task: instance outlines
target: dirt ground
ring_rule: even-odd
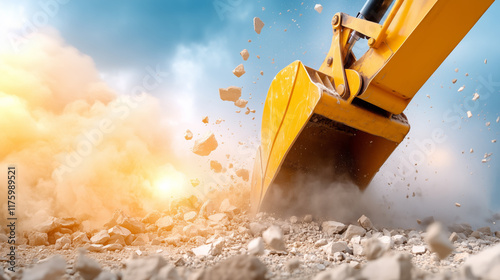
[[[378,228],[372,225],[368,217],[361,217],[357,223],[345,224],[330,220],[320,220],[310,215],[299,217],[278,218],[270,214],[260,213],[251,219],[246,207],[234,206],[228,198],[221,201],[208,200],[203,203],[181,203],[165,212],[152,212],[141,218],[129,216],[119,210],[102,229],[85,232],[79,220],[54,218],[41,224],[37,229],[23,234],[16,249],[16,272],[9,271],[9,243],[1,242],[0,260],[4,268],[3,279],[342,279],[350,277],[354,279],[472,279],[479,276],[487,280],[490,274],[499,269],[500,247],[500,232],[492,232],[489,227],[473,229],[467,224],[439,227],[433,232],[425,230],[425,224],[419,229],[400,229]],[[491,247],[489,257],[480,254]],[[476,268],[481,265],[489,264],[487,269]],[[2,235],[2,239],[7,239],[7,235]]]

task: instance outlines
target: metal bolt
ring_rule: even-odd
[[[339,86],[338,84],[337,91],[340,95],[343,95],[345,91],[345,87],[344,84],[340,84]]]
[[[336,25],[337,24],[339,20],[339,16],[337,15],[335,15],[332,20],[332,25]]]
[[[373,46],[375,43],[375,39],[374,38],[370,38],[368,41],[368,45],[371,46]]]
[[[327,66],[331,66],[332,65],[333,59],[332,57],[328,57],[327,62]]]

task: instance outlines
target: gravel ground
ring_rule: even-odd
[[[500,232],[492,232],[489,226],[473,230],[467,223],[446,227],[434,222],[426,230],[375,228],[368,217],[362,216],[355,224],[345,224],[330,220],[320,220],[311,216],[280,218],[262,212],[253,218],[248,215],[245,207],[235,207],[229,199],[218,201],[207,200],[203,204],[187,199],[164,212],[152,212],[143,217],[131,217],[120,211],[116,211],[112,219],[99,230],[85,231],[79,220],[71,218],[54,218],[39,225],[33,231],[25,232],[17,239],[16,260],[16,272],[9,271],[9,247],[7,234],[0,235],[1,243],[0,258],[4,271],[0,279],[221,279],[494,279],[500,279]]]

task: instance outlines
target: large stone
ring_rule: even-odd
[[[208,199],[202,204],[202,205],[199,211],[198,216],[208,218],[209,215],[213,214],[216,208],[215,204],[212,200]]]
[[[71,245],[71,240],[69,236],[67,235],[65,235],[56,240],[55,247],[56,250],[60,250],[61,249],[66,245],[68,246]]]
[[[329,236],[333,236],[335,234],[340,233],[346,228],[345,224],[339,222],[333,221],[326,221],[322,223],[322,231]]]
[[[225,242],[223,238],[219,238],[216,240],[211,244],[212,246],[211,254],[214,256],[220,255],[222,252],[223,248],[225,244]]]
[[[74,218],[56,218],[52,217],[46,221],[40,224],[36,227],[38,232],[49,233],[49,232],[60,231],[64,228],[64,229],[69,230],[77,229],[80,225],[80,222]]]
[[[22,280],[47,280],[60,279],[64,274],[66,270],[66,262],[64,258],[60,255],[56,255],[45,261],[36,265],[32,268],[26,269],[22,275]]]
[[[82,245],[90,242],[87,235],[85,233],[81,232],[75,232],[72,236],[72,244],[76,246]]]
[[[54,232],[53,232],[49,234],[48,235],[48,240],[51,245],[56,243],[57,239],[61,238],[64,234],[58,231]],[[69,235],[69,234],[65,234],[67,235]]]
[[[184,218],[185,221],[190,222],[194,221],[197,215],[196,211],[190,211],[186,213],[185,213],[183,218]]]
[[[362,245],[358,244],[354,244],[352,245],[353,255],[356,256],[363,256],[365,255],[364,248]]]
[[[123,274],[122,280],[150,280],[153,276],[157,275],[161,268],[168,264],[162,257],[158,256],[153,256],[149,257],[134,259],[127,262],[127,266]]]
[[[159,211],[155,210],[155,211],[150,212],[142,219],[141,220],[142,223],[149,224],[154,224],[162,215]],[[192,139],[192,135],[191,133],[191,137]]]
[[[316,247],[317,248],[328,244],[327,240],[325,239],[321,239],[319,240],[314,243],[314,247]]]
[[[118,251],[122,250],[124,246],[122,244],[114,243],[113,244],[109,244],[104,246],[103,249],[103,250],[110,251]]]
[[[210,169],[216,173],[218,173],[222,172],[223,168],[221,163],[215,160],[210,160]]]
[[[101,272],[102,271],[101,267],[98,262],[94,260],[87,257],[84,253],[80,253],[75,262],[74,267],[75,271],[79,272],[80,275],[83,279],[88,280],[92,280],[98,276]]]
[[[182,239],[180,235],[175,235],[167,237],[164,240],[165,243],[171,245],[176,246],[176,247],[181,245]]]
[[[90,241],[95,244],[104,244],[110,239],[110,235],[109,235],[107,230],[101,230],[93,236],[91,237]]]
[[[241,96],[241,88],[239,87],[231,86],[226,89],[220,88],[219,87],[219,92],[221,100],[225,101],[229,101],[236,102]]]
[[[280,227],[275,225],[274,225],[265,230],[262,234],[262,236],[265,242],[272,248],[279,251],[285,251],[286,249],[285,244],[283,238],[283,233]]]
[[[470,225],[466,223],[461,223],[463,224],[455,224],[451,226],[448,227],[448,228],[450,232],[463,233],[466,235],[470,235],[473,231],[471,226]]]
[[[394,244],[394,243],[390,236],[382,236],[378,238],[378,239],[384,248],[386,252],[387,251],[393,248]]]
[[[386,251],[387,249],[381,241],[376,237],[371,238],[363,241],[362,243],[363,247],[363,251],[368,261],[369,260],[373,260],[377,259],[383,255]]]
[[[105,247],[101,244],[88,244],[83,247],[84,248],[88,251],[91,252],[102,252],[104,251],[103,247]]]
[[[192,249],[193,254],[198,257],[205,256],[210,256],[208,255],[216,256],[222,253],[222,251],[224,244],[225,243],[223,238],[216,239],[213,243],[209,244],[202,245],[198,247]]]
[[[57,218],[56,221],[57,224],[62,228],[74,229],[79,227],[82,224],[75,218]]]
[[[171,231],[175,224],[173,218],[169,216],[164,216],[156,221],[155,225],[157,226],[159,231]]]
[[[37,232],[33,232],[28,235],[28,243],[30,246],[34,246],[49,245],[47,233]]]
[[[265,277],[267,270],[266,266],[255,256],[241,255],[237,255],[229,258],[219,263],[205,272],[199,280],[232,280],[236,279],[241,280],[265,280]]]
[[[260,255],[264,253],[264,243],[262,238],[261,237],[257,237],[250,241],[248,245],[248,253],[252,255]]]
[[[357,235],[363,237],[367,231],[362,227],[354,225],[349,225],[347,229],[344,234],[344,238],[349,241],[351,238]]]
[[[133,241],[131,244],[133,246],[144,246],[149,242],[149,238],[148,238],[144,235],[138,235]]]
[[[192,151],[196,154],[202,156],[207,156],[218,147],[218,143],[215,137],[215,135],[211,132],[206,133],[203,137],[196,139]]]
[[[198,257],[207,256],[208,256],[211,254],[212,246],[211,244],[205,244],[194,248],[191,250],[194,255]]]
[[[327,254],[330,255],[332,255],[337,252],[344,252],[348,249],[347,242],[343,241],[338,241],[336,242],[331,242],[328,244],[320,248]]]
[[[412,267],[411,260],[411,256],[407,254],[402,254],[398,253],[391,256],[386,256],[373,261],[368,262],[361,272],[361,276],[367,279],[372,280],[411,280],[411,273]]]
[[[260,236],[267,228],[267,226],[263,224],[256,222],[251,222],[249,226],[250,230],[250,233],[254,236]]]
[[[401,245],[407,242],[407,238],[405,236],[398,234],[391,237],[391,238],[394,244],[399,245]]]
[[[187,226],[183,227],[182,231],[185,236],[189,238],[193,238],[200,235],[201,230],[201,226],[194,224],[188,224]]]
[[[314,8],[317,12],[321,14],[322,10],[323,10],[323,6],[320,4],[315,4]]]
[[[39,224],[36,228],[36,229],[38,232],[47,233],[54,231],[60,227],[60,224],[56,222],[56,218],[52,217],[50,217],[49,220],[46,221]]]
[[[229,199],[225,198],[221,203],[219,209],[220,212],[225,213],[229,215],[233,215],[236,213],[237,213],[238,208],[232,205],[231,204],[229,200]]]
[[[136,234],[145,232],[145,227],[143,223],[138,220],[134,218],[129,217],[123,214],[117,220],[117,224],[129,230],[132,234]]]
[[[310,214],[306,214],[303,219],[303,222],[307,223],[311,223],[313,220],[313,216]]]
[[[482,233],[486,235],[490,235],[491,237],[492,233],[491,228],[488,226],[484,227],[482,227],[477,229],[477,231]]]
[[[126,246],[127,244],[126,240],[129,240],[131,241],[128,243],[130,243],[134,240],[130,240],[132,238],[132,235],[130,235],[126,238],[125,238],[122,236],[116,235],[112,235],[114,236],[111,236],[107,243],[108,244],[119,244],[123,246]]]
[[[213,222],[220,223],[226,221],[227,221],[228,217],[227,214],[223,213],[219,213],[208,216],[208,220],[209,220]]]
[[[257,34],[260,34],[262,29],[264,26],[265,25],[260,18],[256,17],[254,17],[253,21],[254,29]]]
[[[460,239],[459,235],[455,232],[453,232],[449,237],[449,241],[453,243],[454,242],[455,242],[459,239]]]
[[[477,231],[473,231],[470,235],[470,236],[475,238],[478,239],[482,239],[482,233],[476,230]]]
[[[433,223],[427,228],[427,232],[424,240],[429,246],[431,251],[436,253],[440,259],[444,259],[453,251],[454,247],[448,238],[447,234],[444,230],[443,226],[439,223]]]
[[[117,225],[117,220],[119,216],[123,214],[122,210],[116,210],[113,214],[112,218],[106,223],[104,224],[104,228],[108,229],[116,225]]]
[[[474,276],[481,279],[489,279],[487,280],[499,279],[499,273],[498,275],[500,264],[500,244],[499,244],[484,250],[476,255],[469,257],[465,262],[462,268],[463,269],[469,268]]]
[[[233,74],[237,77],[241,77],[242,75],[246,73],[244,68],[243,64],[238,65],[233,71]]]
[[[424,254],[426,251],[427,250],[425,246],[421,245],[415,245],[413,246],[412,247],[411,252],[414,254]]]
[[[360,226],[367,230],[375,229],[370,219],[364,215],[363,215],[358,219],[358,224],[359,222]]]
[[[240,53],[240,54],[242,57],[245,62],[249,57],[249,53],[247,49],[243,49]]]
[[[114,226],[108,230],[108,233],[110,237],[112,237],[116,235],[126,238],[132,234],[131,231],[121,226],[116,225]]]

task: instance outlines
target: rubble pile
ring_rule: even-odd
[[[200,201],[195,197],[175,201],[163,212],[153,211],[141,218],[128,215],[122,211],[116,211],[113,216],[101,229],[86,231],[81,222],[71,218],[53,218],[18,239],[18,269],[15,273],[5,269],[0,279],[83,279],[87,280],[130,279],[348,279],[497,279],[500,269],[500,232],[487,227],[474,229],[469,224],[457,224],[447,228],[435,221],[425,229],[390,229],[376,227],[368,217],[364,215],[351,225],[332,220],[321,220],[310,215],[280,219],[265,213],[258,213],[255,218],[250,218],[244,194],[239,193]],[[1,254],[6,256],[8,248],[7,243],[2,243]]]

